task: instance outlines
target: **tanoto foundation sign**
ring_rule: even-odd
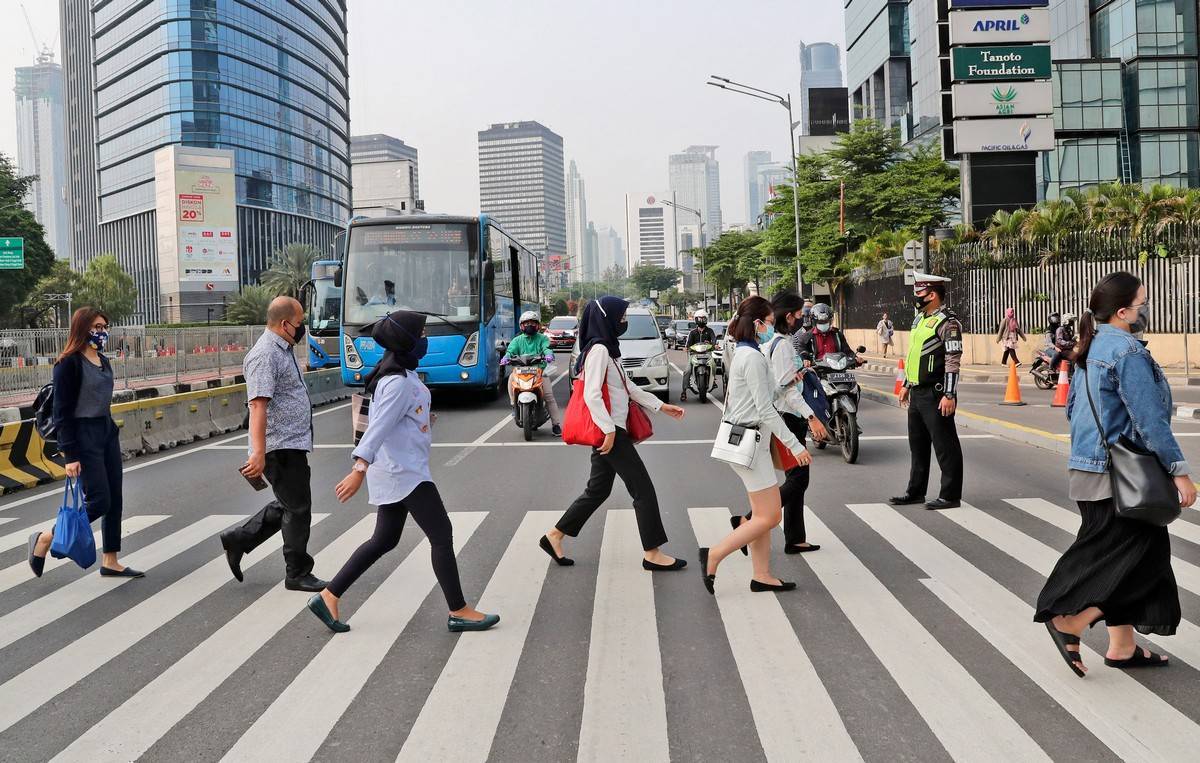
[[[959,47],[951,50],[953,78],[957,81],[984,81],[1048,79],[1051,75],[1051,47],[1047,45],[1017,45],[1005,46]]]

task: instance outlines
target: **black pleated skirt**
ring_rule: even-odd
[[[1083,523],[1076,539],[1055,566],[1038,598],[1034,621],[1046,622],[1059,615],[1073,615],[1094,605],[1100,609],[1108,626],[1130,625],[1143,634],[1173,635],[1181,619],[1181,611],[1175,577],[1171,565],[1170,539],[1167,529],[1134,520],[1116,518],[1113,500],[1078,501]]]

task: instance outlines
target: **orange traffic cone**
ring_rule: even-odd
[[[1000,405],[1013,406],[1020,406],[1025,405],[1021,398],[1015,361],[1010,360],[1008,364],[1009,369],[1008,378],[1004,400]]]
[[[905,379],[905,364],[903,358],[899,358],[893,393],[895,396],[899,396]]]
[[[1063,360],[1061,363],[1055,395],[1051,404],[1052,407],[1065,407],[1067,403],[1069,388],[1069,378],[1068,373],[1069,361]]]

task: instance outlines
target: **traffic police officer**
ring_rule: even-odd
[[[900,395],[900,405],[908,408],[908,435],[911,453],[910,479],[905,494],[890,498],[890,504],[899,506],[924,502],[929,475],[931,445],[936,454],[941,472],[940,497],[925,503],[925,508],[933,510],[960,507],[963,479],[962,454],[954,420],[962,350],[962,325],[958,318],[944,306],[949,278],[921,273],[914,273],[914,299],[917,311],[910,336],[910,344],[905,363],[905,379]]]

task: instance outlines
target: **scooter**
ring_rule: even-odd
[[[1037,388],[1048,391],[1055,389],[1058,381],[1059,369],[1053,368],[1052,363],[1054,352],[1051,348],[1043,348],[1038,351],[1037,356],[1029,371]],[[1069,363],[1068,368],[1068,378],[1073,377],[1074,363]]]
[[[829,421],[827,427],[830,441],[837,444],[840,448],[845,462],[851,464],[856,463],[859,453],[860,430],[857,423],[857,414],[861,397],[861,390],[852,369],[858,366],[853,357],[843,353],[828,353],[811,366],[819,377],[829,405]],[[865,347],[858,347],[857,352],[866,352]]]
[[[549,412],[544,400],[545,388],[542,383],[546,373],[553,375],[556,369],[553,363],[544,369],[540,365],[544,358],[538,355],[521,355],[512,358],[510,363],[513,389],[515,396],[514,416],[516,425],[523,430],[525,441],[531,441],[536,430],[549,420]]]
[[[706,403],[709,392],[716,388],[715,361],[713,355],[714,344],[702,342],[690,346],[688,350],[689,364],[692,371],[688,388],[693,394],[697,395],[700,403]]]

